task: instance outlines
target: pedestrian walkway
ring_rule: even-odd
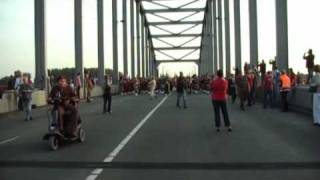
[[[73,143],[64,145],[57,151],[50,151],[46,143],[41,138],[47,130],[46,107],[34,111],[34,120],[30,122],[23,122],[23,115],[11,113],[0,116],[0,141],[6,143],[0,144],[0,176],[0,180],[39,179],[57,179],[84,180],[94,173],[98,174],[93,178],[98,180],[109,179],[117,180],[124,179],[220,179],[234,180],[239,179],[319,179],[320,175],[320,169],[305,169],[301,168],[285,169],[266,169],[258,170],[254,168],[238,170],[236,166],[230,170],[216,169],[209,170],[204,167],[211,163],[225,163],[225,165],[235,165],[235,163],[270,163],[276,165],[282,162],[287,163],[320,162],[320,145],[319,141],[320,133],[320,128],[312,125],[312,117],[310,116],[291,112],[282,114],[278,109],[263,109],[261,104],[249,108],[244,112],[240,110],[238,104],[228,104],[230,118],[234,131],[230,133],[224,127],[219,133],[215,131],[212,106],[208,94],[201,94],[188,96],[188,109],[176,109],[176,95],[172,94],[165,101],[163,96],[151,101],[148,96],[114,96],[112,115],[102,115],[102,99],[97,99],[91,104],[84,103],[80,106],[82,118],[87,135],[86,141],[82,144]],[[101,171],[98,167],[85,168],[56,168],[52,162],[77,162],[83,167],[85,163],[94,162],[101,162],[113,152],[142,120],[146,121],[127,142],[121,150],[113,158],[113,163],[136,163],[143,162],[161,165],[167,165],[169,169],[123,169],[105,169]],[[1,168],[2,161],[22,161],[36,164],[38,162],[46,162],[46,167],[22,168],[13,167],[9,168]],[[189,169],[191,164],[195,165],[195,170]],[[176,163],[181,163],[176,168],[172,166]],[[5,140],[16,138],[5,142]],[[204,169],[199,169],[202,165]]]

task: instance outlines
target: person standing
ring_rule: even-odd
[[[78,72],[76,77],[75,80],[75,88],[77,97],[79,100],[81,95],[80,94],[80,90],[82,85],[81,78],[81,74],[82,73]]]
[[[273,89],[274,87],[273,92],[273,102],[279,103],[280,91],[280,84],[279,86],[280,80],[280,73],[278,69],[277,65],[273,65],[272,67],[273,71]]]
[[[253,73],[251,69],[250,69],[247,74],[246,74],[249,87],[248,102],[248,106],[252,106],[252,105],[254,102],[255,89],[254,88],[254,78],[255,78]]]
[[[20,84],[18,90],[19,88],[19,97],[21,101],[23,109],[23,111],[25,111],[26,112],[25,121],[29,121],[32,120],[32,116],[31,112],[32,106],[32,93],[33,89],[32,84],[29,83],[28,79],[29,79],[27,75],[23,75],[22,84]]]
[[[148,85],[150,92],[150,98],[151,100],[155,98],[155,91],[157,83],[154,77],[152,77],[148,84]]]
[[[232,130],[228,114],[227,107],[227,100],[228,94],[227,96],[228,86],[228,81],[227,81],[223,78],[223,74],[222,70],[218,70],[217,72],[217,76],[211,83],[211,95],[212,103],[214,108],[215,120],[216,131],[219,132],[220,130],[221,123],[220,120],[220,109],[222,112],[224,120],[224,124],[228,129],[229,132],[233,131]]]
[[[229,88],[228,86],[228,88],[229,96],[231,96],[232,100],[233,105],[234,104],[236,99],[236,87],[234,75],[230,75],[228,81]]]
[[[103,96],[104,99],[103,110],[104,115],[107,111],[110,115],[112,113],[111,108],[112,99],[111,84],[112,82],[110,81],[108,76],[106,76],[105,79],[105,84]],[[106,104],[108,104],[108,109],[106,108]]]
[[[186,91],[185,93],[186,86],[186,82],[184,77],[183,76],[183,72],[180,72],[180,75],[177,79],[176,85],[177,99],[176,105],[179,109],[181,107],[180,104],[180,100],[182,97],[183,101],[184,109],[188,108],[187,107],[186,100]]]
[[[314,59],[315,57],[312,52],[312,49],[310,49],[309,49],[307,54],[306,52],[303,56],[303,59],[307,60],[306,61],[306,67],[308,70],[308,76],[307,83],[309,84],[310,81],[313,75],[314,69]]]
[[[258,64],[261,75],[261,80],[264,80],[264,78],[266,74],[266,64],[263,59],[262,61],[259,65]]]
[[[88,102],[92,102],[91,98],[91,94],[94,84],[93,85],[93,80],[89,71],[86,75],[86,80],[87,98],[86,97],[87,101]]]
[[[288,92],[289,92],[291,87],[291,83],[290,79],[285,70],[284,69],[281,73],[280,80],[280,88],[281,100],[282,110],[283,112],[287,112],[288,110],[288,102],[287,98]]]
[[[235,80],[238,94],[240,101],[240,106],[241,110],[245,110],[244,104],[247,99],[249,92],[249,87],[247,79],[247,76],[243,76],[238,68],[237,67],[235,72],[236,74]]]
[[[272,72],[270,71],[268,71],[264,78],[262,86],[263,87],[264,97],[263,108],[267,108],[268,105],[268,103],[271,108],[272,106],[272,101],[273,97],[272,99],[273,87],[273,81]]]

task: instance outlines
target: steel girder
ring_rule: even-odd
[[[197,39],[201,38],[201,34],[197,33],[190,33],[186,34],[186,32],[195,28],[203,24],[203,20],[189,21],[185,20],[191,17],[205,11],[205,8],[187,8],[186,6],[190,5],[199,1],[200,0],[194,0],[183,4],[178,7],[173,8],[169,6],[160,3],[161,0],[136,0],[139,1],[145,1],[161,7],[162,8],[149,10],[141,8],[143,15],[150,14],[157,17],[165,21],[157,22],[151,22],[146,20],[145,22],[148,27],[150,32],[150,27],[153,27],[162,31],[166,32],[166,34],[153,34],[149,33],[149,39],[156,39],[169,46],[170,47],[154,47],[151,40],[153,53],[157,52],[171,59],[166,60],[157,60],[157,62],[192,62],[199,61],[199,59],[186,60],[185,58],[190,55],[200,50],[200,46],[189,45]],[[174,45],[168,42],[164,38],[179,38],[182,37],[186,37],[191,38],[185,42],[178,45]],[[174,20],[162,14],[169,13],[175,13],[180,12],[184,13],[186,12],[191,13],[177,20]],[[169,51],[171,50],[191,50],[181,57],[174,57],[163,51]],[[177,33],[170,30],[171,29],[164,26],[169,26],[171,25],[191,25]],[[171,1],[177,1],[173,0]]]

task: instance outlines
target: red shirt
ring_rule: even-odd
[[[247,74],[247,78],[250,89],[252,89],[254,85],[254,76],[252,74],[249,74],[248,76]]]
[[[225,79],[221,78],[216,78],[218,79],[213,80],[210,86],[211,86],[211,92],[212,90],[211,96],[212,100],[223,101],[225,101],[227,96],[228,84],[228,83]]]
[[[273,90],[273,79],[272,75],[267,75],[264,77],[263,86],[264,90]]]

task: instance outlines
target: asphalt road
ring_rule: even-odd
[[[66,143],[58,151],[50,151],[46,141],[41,140],[47,129],[46,108],[41,108],[34,111],[34,120],[30,122],[24,122],[22,113],[12,113],[0,115],[0,163],[11,163],[6,166],[0,164],[0,180],[41,180],[46,179],[61,180],[103,180],[107,179],[116,180],[131,179],[135,180],[154,179],[225,179],[229,180],[246,179],[274,179],[316,179],[320,179],[320,150],[320,128],[312,125],[312,117],[296,113],[282,113],[277,109],[262,109],[260,104],[250,108],[244,112],[240,111],[238,105],[228,104],[231,122],[234,130],[231,134],[225,129],[218,133],[214,130],[213,111],[208,95],[203,94],[188,96],[188,109],[179,109],[175,107],[176,96],[174,94],[168,97],[162,96],[155,100],[150,100],[148,96],[132,96],[124,97],[116,96],[113,100],[113,114],[102,115],[102,100],[98,98],[92,104],[83,103],[80,107],[83,124],[87,135],[85,143]]]

